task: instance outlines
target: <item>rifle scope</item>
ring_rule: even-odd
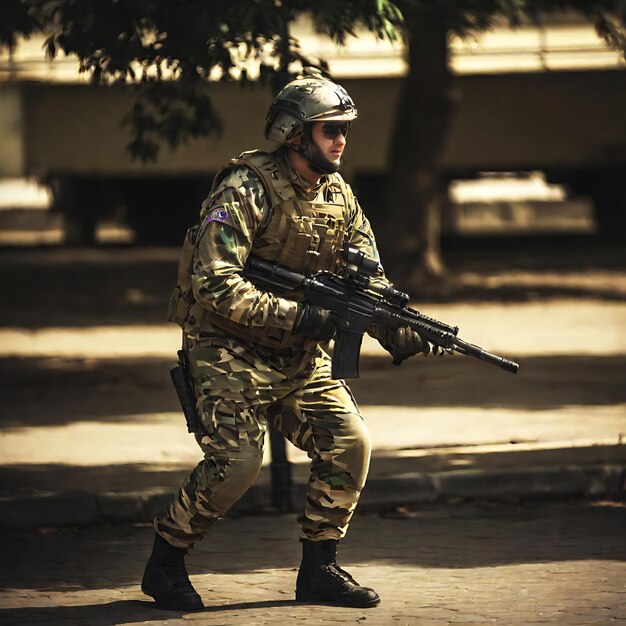
[[[366,255],[361,251],[355,248],[345,246],[340,253],[340,257],[343,261],[342,269],[345,276],[360,284],[364,288],[368,288],[377,293],[386,301],[390,304],[402,308],[407,307],[409,300],[409,295],[396,289],[391,285],[378,286],[372,287],[369,283],[369,278],[380,275],[382,275],[382,266],[374,259]]]
[[[339,254],[344,263],[342,269],[346,276],[353,277],[358,275],[362,276],[371,277],[382,274],[382,266],[374,259],[367,256],[361,251],[355,248],[352,248],[346,245]]]

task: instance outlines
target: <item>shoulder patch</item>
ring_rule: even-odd
[[[211,222],[216,221],[233,226],[233,221],[231,213],[227,204],[223,205],[213,209],[204,217],[201,228],[205,228],[207,224]]]

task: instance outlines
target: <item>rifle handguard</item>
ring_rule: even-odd
[[[348,257],[348,267],[341,268],[345,275],[322,271],[308,277],[257,257],[249,256],[243,274],[257,286],[280,291],[301,291],[308,305],[315,305],[332,313],[332,320],[337,328],[332,360],[333,377],[342,378],[359,377],[358,361],[363,334],[374,325],[392,329],[407,325],[425,341],[447,352],[454,351],[477,358],[511,373],[516,373],[520,366],[515,362],[490,353],[478,346],[465,342],[457,336],[459,329],[429,317],[406,305],[408,297],[400,292],[371,285],[369,280],[378,267],[377,262],[360,253]]]

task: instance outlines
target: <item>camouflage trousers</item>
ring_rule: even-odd
[[[369,433],[351,393],[343,381],[331,379],[330,356],[313,342],[303,349],[277,355],[269,349],[210,333],[198,339],[186,341],[203,429],[196,437],[205,457],[184,481],[168,510],[155,520],[156,531],[172,545],[187,548],[202,538],[210,528],[250,487],[261,468],[266,424],[270,423],[297,447],[307,452],[311,460],[306,505],[299,519],[302,538],[314,540],[341,539],[345,534],[367,476],[370,456]]]

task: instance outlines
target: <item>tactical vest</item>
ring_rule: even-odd
[[[339,174],[331,174],[322,199],[310,201],[298,197],[294,187],[281,170],[274,154],[257,151],[246,152],[234,159],[215,176],[213,190],[233,167],[244,165],[252,170],[260,180],[265,191],[269,208],[254,236],[251,253],[306,275],[325,269],[334,270],[344,240],[349,211],[347,185]],[[269,347],[280,348],[301,346],[305,341],[303,337],[275,327],[251,328],[243,326],[205,309],[204,316],[209,323],[238,337]],[[184,278],[186,264],[191,274],[189,250],[184,251],[195,238],[195,233],[188,233],[181,257],[179,269],[179,289]],[[282,294],[294,300],[301,300],[300,293]],[[180,316],[181,303],[171,303]]]

